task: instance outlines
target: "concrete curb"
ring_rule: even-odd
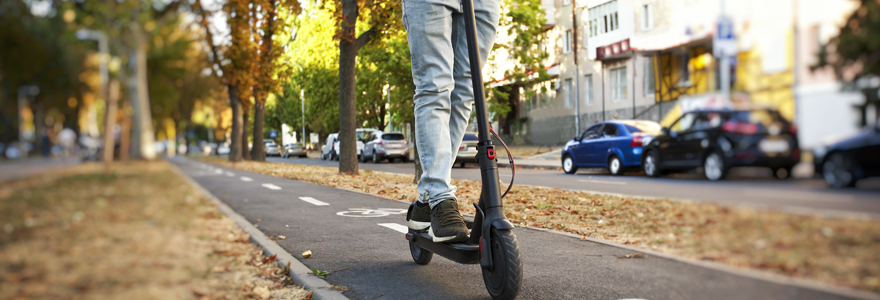
[[[549,170],[562,170],[562,168],[558,166],[533,165],[525,164],[519,164],[515,162],[514,163],[517,169],[528,169]],[[500,167],[510,167],[510,164],[507,162],[502,162],[500,161],[496,163]]]
[[[349,299],[340,292],[328,289],[329,283],[322,279],[312,274],[310,269],[285,250],[279,245],[270,239],[261,231],[255,227],[248,221],[193,179],[185,174],[180,168],[173,163],[168,162],[176,173],[187,180],[188,183],[214,202],[218,205],[218,208],[235,221],[237,225],[247,232],[250,236],[252,241],[260,246],[264,251],[264,255],[269,256],[277,255],[276,260],[279,265],[286,266],[289,262],[290,266],[289,274],[293,282],[303,287],[312,292],[312,299],[321,300],[325,299],[330,300],[338,300]]]

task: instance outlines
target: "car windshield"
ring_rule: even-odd
[[[363,141],[370,138],[372,131],[359,131],[356,133],[357,139],[358,140]]]
[[[387,134],[382,134],[382,139],[384,140],[393,141],[404,140],[404,138],[403,134],[397,133],[385,133]]]
[[[639,132],[652,135],[659,135],[662,130],[662,126],[657,123],[653,122],[643,121],[629,121],[627,122],[621,122],[621,124],[624,124],[629,131],[633,133],[637,133]]]
[[[476,141],[478,140],[478,136],[475,134],[468,133],[464,135],[463,140],[464,141]]]

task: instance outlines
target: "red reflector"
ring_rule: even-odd
[[[459,150],[465,150],[466,147],[462,146],[461,147],[460,145]]]
[[[789,125],[788,129],[789,133],[793,136],[796,136],[798,131],[798,127],[794,124],[793,123]]]
[[[631,142],[630,147],[639,147],[643,146],[642,141],[642,136],[634,136]]]
[[[488,158],[491,159],[495,159],[495,152],[493,148],[489,148],[488,151]]]
[[[479,240],[479,247],[481,259],[484,259],[485,255],[484,256],[483,241],[482,236]]]
[[[383,141],[379,140],[381,141],[377,142],[378,145],[382,145],[383,143]]]

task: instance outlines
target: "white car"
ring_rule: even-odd
[[[335,133],[327,136],[323,145],[321,153],[321,159],[324,160],[330,159],[331,160],[337,160],[337,154],[336,150],[338,146],[338,142],[337,138],[339,133]]]
[[[409,155],[408,143],[402,133],[398,132],[385,132],[375,131],[367,141],[360,156],[362,163],[371,160],[375,163],[378,163],[385,159],[391,161],[395,159],[399,159],[404,162],[408,161]]]
[[[339,160],[338,151],[340,142],[338,136],[339,133],[335,133],[328,136],[322,149],[321,159]],[[356,131],[356,151],[359,160],[362,159],[364,145],[364,141],[369,139],[372,133],[378,130],[374,129],[358,128]],[[331,144],[331,137],[333,142]]]
[[[266,156],[280,156],[281,152],[280,148],[274,140],[269,139],[265,139],[264,142],[265,148],[265,152]]]
[[[306,147],[299,143],[292,143],[283,147],[282,152],[282,158],[288,158],[292,156],[295,157],[306,158],[307,156]]]

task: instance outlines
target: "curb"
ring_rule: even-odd
[[[535,165],[529,165],[517,164],[515,163],[517,169],[528,169],[549,170],[562,170],[562,168],[558,166]],[[500,167],[510,167],[510,164],[507,162],[503,162],[503,163],[499,161],[497,164]]]
[[[289,274],[293,282],[312,292],[312,299],[321,300],[325,299],[330,300],[350,299],[338,291],[328,289],[329,283],[312,274],[310,268],[307,267],[279,245],[270,239],[261,231],[255,227],[243,217],[211,193],[205,188],[193,179],[185,174],[178,166],[171,162],[167,162],[177,174],[186,179],[189,184],[217,204],[219,209],[224,212],[227,216],[234,220],[237,225],[247,232],[250,236],[252,241],[261,247],[264,251],[264,255],[269,256],[277,255],[276,262],[281,266],[287,266],[288,262],[290,266]]]

